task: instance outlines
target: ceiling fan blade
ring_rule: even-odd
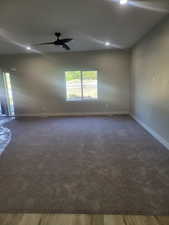
[[[61,41],[63,41],[65,43],[69,42],[73,40],[72,38],[64,38],[66,39],[61,39]]]
[[[63,43],[62,47],[67,50],[70,50],[70,47],[68,45],[64,44]]]
[[[35,45],[52,45],[56,42],[46,42],[37,44]]]

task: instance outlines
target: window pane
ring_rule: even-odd
[[[9,110],[11,115],[14,115],[15,114],[14,110],[14,106],[13,97],[11,83],[10,74],[9,73],[5,73],[6,81],[6,85],[8,96]]]
[[[66,74],[66,89],[67,99],[70,100],[76,100],[81,99],[81,72],[79,71],[68,71],[64,74]]]
[[[83,82],[83,95],[84,99],[97,99],[97,71],[84,71],[82,72]]]

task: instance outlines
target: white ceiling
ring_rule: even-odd
[[[33,45],[40,42],[45,42],[52,41],[56,38],[53,35],[54,32],[58,31],[63,33],[63,37],[70,37],[74,39],[70,44],[72,51],[82,51],[102,49],[113,48],[120,48],[122,49],[129,48],[133,45],[147,32],[167,14],[169,9],[169,0],[139,0],[135,1],[131,0],[127,6],[121,6],[117,0],[11,0],[0,0],[0,54],[7,54],[22,53],[26,52],[25,46],[29,45],[34,47]],[[41,52],[51,52],[66,51],[61,48],[53,46],[41,46],[35,49]],[[111,44],[108,48],[104,44],[105,41],[109,41]]]

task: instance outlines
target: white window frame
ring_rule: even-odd
[[[65,77],[65,86],[66,94],[65,98],[67,102],[86,102],[90,101],[90,102],[99,100],[98,99],[98,70],[96,69],[76,69],[72,70],[72,69],[70,70],[66,70],[64,71]],[[76,99],[71,98],[73,99],[68,99],[67,96],[67,90],[66,81],[67,83],[66,78],[66,72],[70,72],[68,71],[80,71],[80,75],[81,91],[81,98],[78,99],[74,98]],[[97,97],[95,98],[84,98],[83,93],[83,75],[81,74],[86,71],[92,71],[97,72]]]

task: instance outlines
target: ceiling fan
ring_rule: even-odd
[[[52,42],[47,42],[36,44],[39,45],[50,45],[61,46],[66,50],[70,50],[70,47],[66,44],[74,39],[70,38],[68,38],[60,39],[61,33],[60,32],[56,32],[54,35],[58,38],[54,41]]]

